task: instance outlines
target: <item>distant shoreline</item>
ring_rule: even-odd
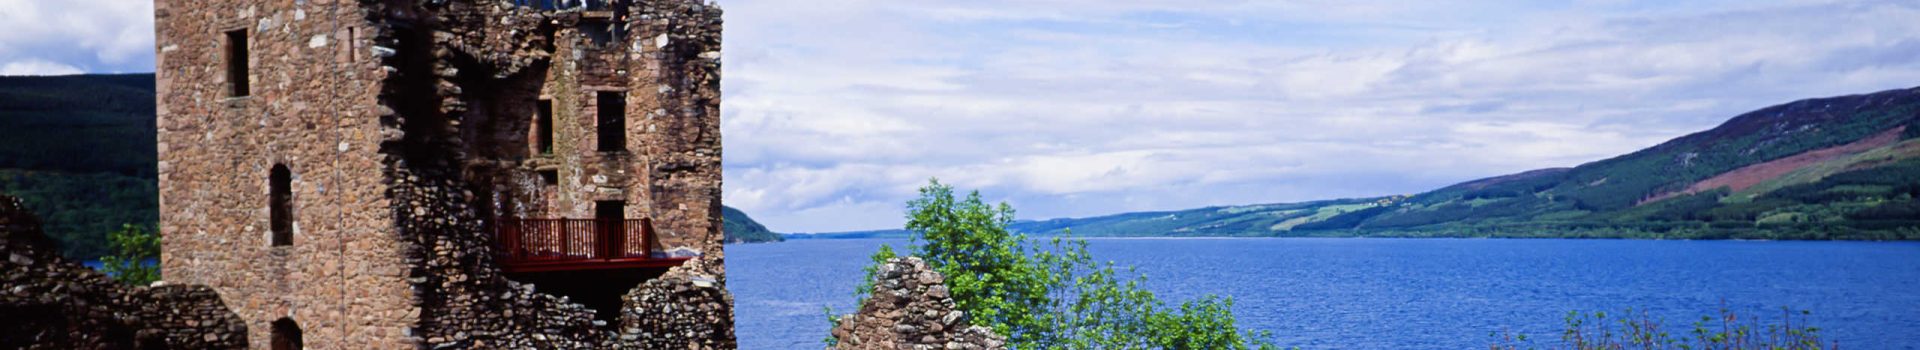
[[[1414,237],[1396,236],[1071,236],[1049,235],[1029,235],[1028,239],[1047,239],[1059,237],[1066,237],[1089,240],[1217,240],[1298,239],[1374,239],[1397,240],[1585,240],[1608,241],[1693,241],[1708,242],[1721,241],[1744,242],[1851,242],[1874,243],[1903,243],[1920,244],[1920,241],[1900,240],[1878,240],[1810,239],[1801,240],[1785,239],[1726,238],[1720,239],[1676,238],[1593,237],[1509,237],[1497,236],[1477,237],[1455,236]],[[783,235],[790,241],[833,240],[906,240],[911,238],[899,236],[848,237],[814,237],[796,238],[791,235]],[[742,242],[746,243],[778,243],[776,242]]]

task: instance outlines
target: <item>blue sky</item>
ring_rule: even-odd
[[[903,205],[930,176],[1013,204],[1024,218],[1076,217],[1135,211],[1413,193],[1476,178],[1603,159],[1713,126],[1738,113],[1797,99],[1920,86],[1920,3],[1909,1],[1289,1],[1037,0],[914,1],[892,0],[718,0],[726,12],[723,124],[726,202],[782,232],[820,232],[898,227]],[[46,1],[0,0],[0,75],[152,71],[151,5],[143,1],[110,0]]]

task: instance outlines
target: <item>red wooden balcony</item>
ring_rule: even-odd
[[[509,273],[631,268],[662,268],[676,266],[689,259],[684,257],[656,257],[652,252],[658,247],[650,219],[607,220],[595,219],[553,219],[503,218],[496,221],[499,261],[504,271]]]

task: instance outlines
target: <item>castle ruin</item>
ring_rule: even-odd
[[[160,0],[156,1],[161,263],[167,282],[210,286],[244,322],[249,346],[256,348],[731,348],[731,298],[726,294],[721,239],[719,93],[721,14],[717,7],[692,0]]]

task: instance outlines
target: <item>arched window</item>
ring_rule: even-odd
[[[282,318],[271,322],[271,330],[270,349],[275,350],[298,350],[303,348],[303,343],[301,330],[296,322],[289,318]]]
[[[291,175],[289,170],[285,165],[277,164],[271,169],[270,178],[270,220],[271,246],[285,246],[292,244],[292,220]]]

